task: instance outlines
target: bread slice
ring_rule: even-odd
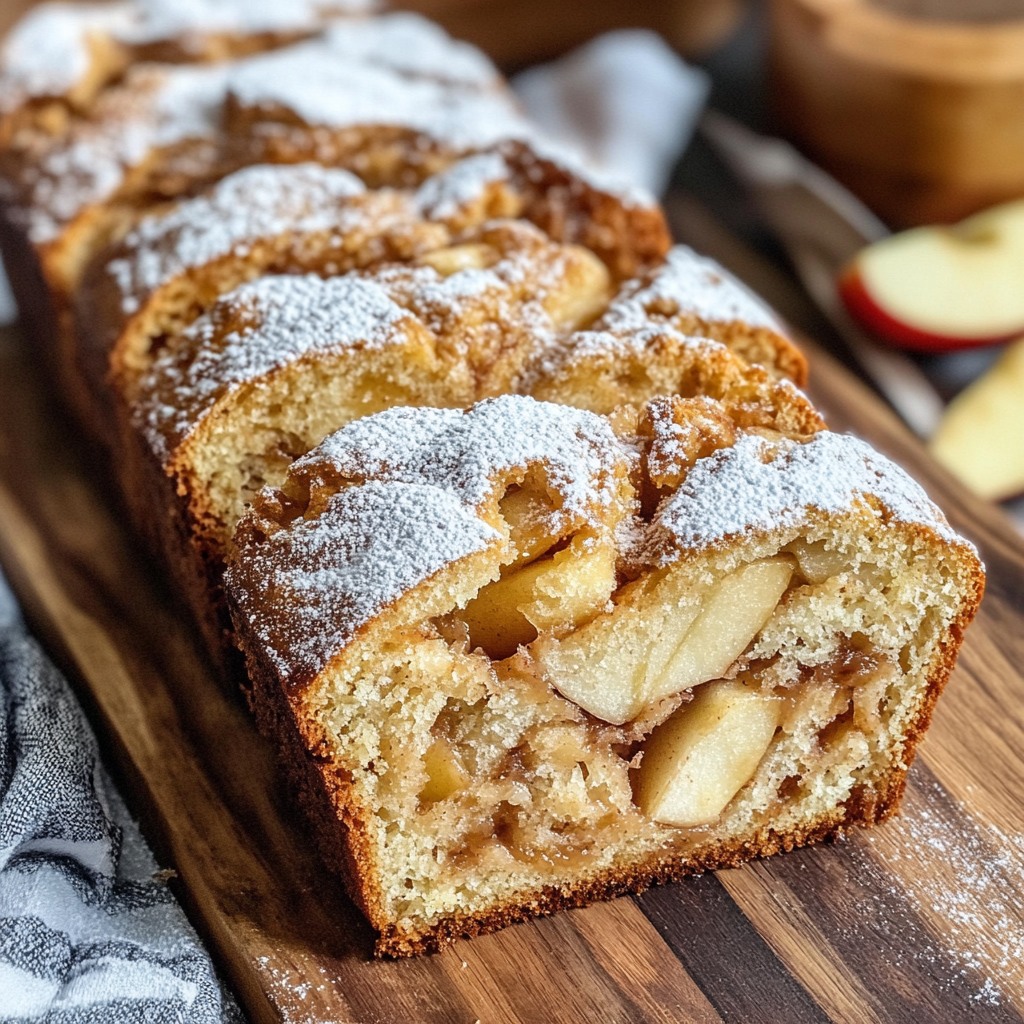
[[[607,268],[586,249],[555,243],[527,222],[496,220],[412,261],[324,279],[316,275],[271,275],[243,285],[218,299],[210,310],[181,331],[169,334],[137,381],[117,471],[136,516],[153,541],[169,562],[209,635],[220,641],[219,576],[235,523],[259,487],[279,483],[289,463],[346,422],[394,405],[466,406],[482,394],[506,391],[539,340],[556,331],[570,331],[605,306],[610,286]],[[175,514],[154,520],[152,507],[173,509]]]
[[[708,337],[722,343],[749,363],[763,366],[774,376],[788,379],[802,387],[807,381],[807,365],[805,357],[789,338],[778,316],[761,300],[714,261],[680,245],[673,248],[664,262],[653,267],[645,274],[625,284],[595,328],[620,334],[633,332],[652,323],[663,323],[689,335]]]
[[[491,220],[517,218],[538,222],[554,240],[584,244],[596,242],[599,228],[615,240],[597,246],[597,255],[612,266],[630,269],[652,265],[667,249],[667,236],[660,215],[652,206],[626,208],[587,180],[518,146],[486,151],[460,159],[412,189],[386,187],[370,190],[349,171],[313,164],[251,165],[229,175],[194,197],[167,204],[144,215],[118,243],[100,254],[84,277],[75,305],[75,326],[81,373],[97,396],[105,396],[108,384],[126,403],[134,400],[139,375],[148,367],[151,347],[184,328],[226,292],[263,274],[316,272],[326,276],[385,262],[400,262],[453,243],[456,237]],[[602,211],[604,223],[592,214]]]
[[[533,915],[816,840],[889,814],[983,586],[977,557],[912,481],[858,440],[822,430],[799,440],[735,425],[735,441],[698,458],[677,440],[686,402],[666,400],[647,407],[645,431],[624,439],[599,415],[508,395],[461,411],[395,409],[350,425],[293,465],[281,490],[265,492],[240,524],[227,590],[253,684],[255,714],[281,745],[330,858],[379,933],[378,953],[408,955]],[[662,498],[646,513],[638,496],[654,486]]]

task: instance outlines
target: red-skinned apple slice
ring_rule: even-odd
[[[917,228],[894,235],[864,249],[844,271],[839,282],[840,295],[853,316],[877,334],[895,345],[921,351],[938,352],[1000,343],[1024,332],[1024,200],[993,207],[954,226]]]

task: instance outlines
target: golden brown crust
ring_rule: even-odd
[[[806,358],[787,336],[784,326],[771,309],[719,265],[683,246],[676,246],[668,257],[632,280],[625,282],[605,313],[594,325],[595,330],[617,333],[624,331],[632,332],[650,325],[663,324],[687,335],[717,340],[749,364],[763,367],[773,377],[789,380],[803,388],[807,378]]]
[[[699,336],[690,336],[655,321],[636,322],[631,329],[589,330],[569,336],[558,345],[541,351],[534,363],[523,372],[524,389],[542,400],[565,402],[609,415],[618,405],[628,404],[638,407],[659,395],[704,396],[724,405],[740,425],[772,427],[790,435],[806,435],[823,428],[824,422],[807,397],[787,380],[774,378],[761,366],[749,366],[741,356],[720,344]]]
[[[525,201],[523,215],[554,238],[586,247],[597,254],[610,268],[617,281],[627,280],[662,262],[671,245],[671,238],[663,213],[659,207],[642,199],[626,202],[612,191],[605,190],[552,157],[538,156],[527,143],[511,141],[501,147],[515,173],[515,181]]]

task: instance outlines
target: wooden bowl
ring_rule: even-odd
[[[894,225],[954,221],[989,205],[1024,195],[1024,0],[771,0],[770,63],[774,108],[784,132]]]
[[[441,23],[449,32],[484,49],[496,62],[505,67],[515,67],[555,57],[601,33],[622,28],[650,28],[662,34],[670,44],[687,56],[702,53],[716,46],[736,27],[743,9],[742,0],[635,0],[631,4],[616,0],[446,0],[391,0],[393,6],[416,10]]]

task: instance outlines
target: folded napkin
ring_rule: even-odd
[[[646,30],[622,30],[603,35],[559,60],[524,71],[512,79],[512,85],[531,118],[549,137],[579,152],[627,184],[644,186],[657,195],[664,191],[676,161],[690,139],[706,101],[711,84],[706,73],[685,63],[657,34]]]
[[[212,964],[159,871],[155,861],[100,762],[96,742],[68,685],[28,634],[4,580],[0,581],[0,1022],[51,1021],[72,1024],[184,1021],[200,1024],[244,1020],[230,998],[224,995]]]

